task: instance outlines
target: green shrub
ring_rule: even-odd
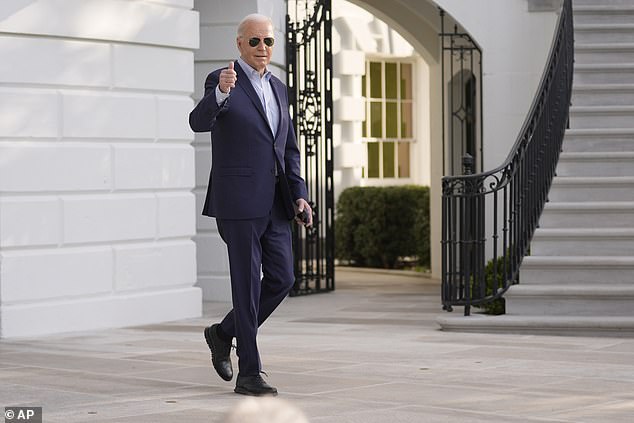
[[[395,268],[404,257],[414,257],[418,265],[428,267],[430,262],[429,229],[429,187],[408,185],[408,186],[374,187],[354,187],[344,190],[339,197],[336,210],[336,258],[358,266],[369,267]]]
[[[488,261],[485,270],[485,279],[486,283],[485,292],[486,295],[492,295],[494,291],[494,285],[497,286],[504,277],[504,257],[499,257],[497,260],[497,266],[494,265],[494,261],[492,259]],[[501,297],[488,303],[478,305],[474,305],[474,307],[482,309],[485,314],[496,315],[500,315],[505,314],[505,299]]]

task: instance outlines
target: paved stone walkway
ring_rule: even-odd
[[[434,320],[440,312],[438,283],[419,276],[390,273],[370,273],[338,268],[335,293],[287,299],[261,330],[259,338],[264,367],[269,375],[268,381],[279,389],[281,397],[302,409],[311,423],[488,422],[632,422],[634,414],[634,339],[442,333]],[[219,320],[229,305],[221,303],[205,303],[203,318],[149,326],[0,342],[0,407],[19,405],[43,406],[44,422],[171,422],[222,422],[227,411],[244,398],[232,392],[234,384],[222,381],[212,370],[202,332],[204,325]]]

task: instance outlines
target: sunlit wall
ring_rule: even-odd
[[[201,313],[201,290],[193,286],[196,281],[195,220],[193,135],[188,128],[187,115],[192,106],[194,62],[192,51],[198,47],[198,14],[192,10],[193,0],[2,0],[0,8],[0,337],[13,337],[147,323],[197,316]]]

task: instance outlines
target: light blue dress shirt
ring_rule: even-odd
[[[277,102],[270,82],[271,72],[267,70],[262,76],[253,68],[249,65],[240,57],[238,62],[242,69],[248,77],[264,108],[271,131],[275,137],[279,125],[280,113],[279,106]],[[217,85],[216,90],[216,99],[219,106],[226,98],[230,96],[230,93],[222,93]]]

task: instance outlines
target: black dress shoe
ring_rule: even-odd
[[[270,395],[275,396],[277,395],[277,389],[267,384],[259,374],[254,376],[242,376],[238,375],[236,385],[234,392],[245,395],[260,396]]]
[[[217,334],[217,328],[220,324],[215,324],[204,329],[204,333],[207,344],[211,352],[211,360],[214,368],[221,378],[226,381],[230,381],[233,376],[232,366],[230,357],[231,347],[231,342],[222,340]]]

